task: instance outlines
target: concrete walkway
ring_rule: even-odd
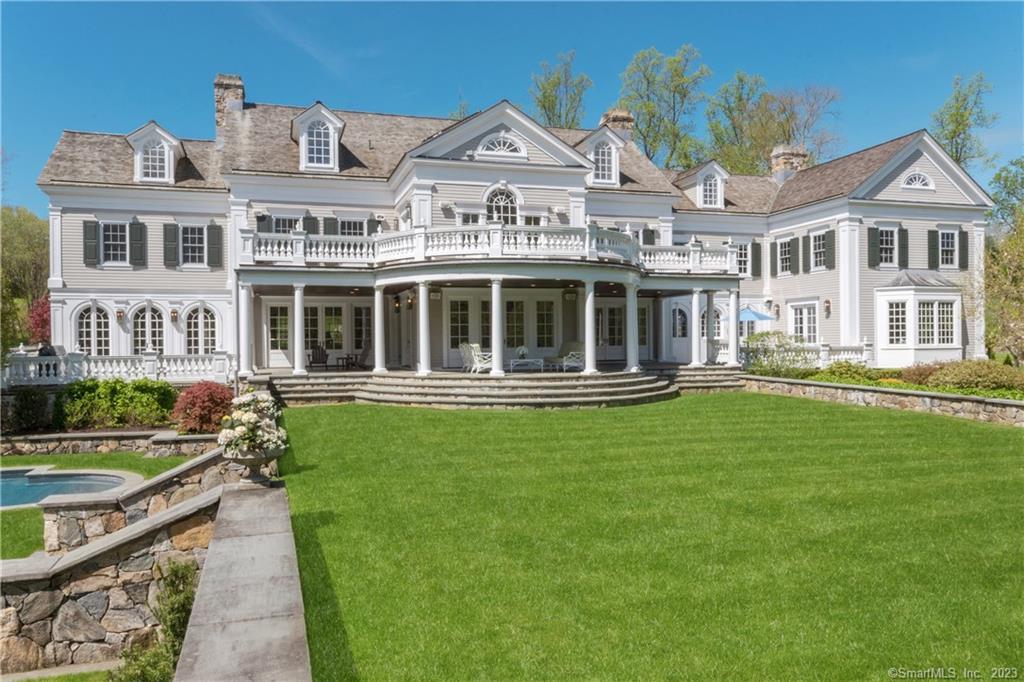
[[[287,497],[283,487],[269,488],[240,484],[225,487],[214,527],[214,534],[203,569],[175,678],[176,682],[203,682],[245,680],[284,680],[302,682],[311,679],[302,597]]]

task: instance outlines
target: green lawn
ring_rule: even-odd
[[[109,469],[136,472],[147,478],[154,476],[187,461],[188,457],[145,458],[140,453],[124,452],[109,453],[91,453],[60,455],[0,456],[0,468],[51,465],[58,469]],[[25,557],[43,548],[42,534],[43,528],[42,512],[39,508],[0,511],[0,559],[7,559]]]
[[[1024,553],[1021,548],[1024,477],[1024,431],[943,417],[739,393],[690,396],[643,407],[578,411],[441,411],[356,405],[296,408],[285,411],[293,446],[283,463],[293,514],[313,666],[316,679],[653,679],[886,679],[888,667],[975,666],[988,674],[988,666],[1024,665]]]

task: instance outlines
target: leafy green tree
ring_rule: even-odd
[[[532,75],[533,84],[530,91],[538,118],[545,126],[567,128],[580,128],[584,114],[584,97],[586,92],[593,84],[591,79],[585,74],[574,75],[573,68],[575,51],[558,55],[555,65],[545,61],[541,63],[541,73]]]
[[[622,85],[619,106],[629,110],[634,116],[633,139],[649,159],[662,161],[666,167],[690,166],[698,160],[701,154],[701,145],[693,134],[693,113],[697,103],[703,99],[701,87],[712,71],[700,62],[700,53],[694,46],[684,45],[672,56],[665,55],[652,46],[635,54],[622,76]]]
[[[1014,365],[1019,366],[1024,358],[1024,211],[1018,211],[1015,217],[1014,228],[1001,240],[986,252],[985,291],[987,345],[993,350],[1008,352]]]
[[[0,256],[0,338],[3,354],[12,346],[26,340],[27,329],[26,314],[28,303],[46,295],[49,266],[48,229],[46,222],[24,207],[3,206],[0,210],[0,241],[3,247]]]
[[[995,157],[989,154],[977,131],[991,127],[997,119],[997,115],[988,113],[984,97],[991,92],[992,87],[985,78],[984,74],[979,72],[965,82],[960,75],[954,77],[952,94],[933,115],[932,120],[934,136],[957,163],[966,168],[971,163],[978,162],[984,165],[991,165]]]
[[[1019,218],[1024,211],[1024,156],[1019,156],[1011,161],[996,172],[991,182],[992,191],[991,195],[995,205],[991,212],[991,218],[996,222],[1006,226],[1011,226],[1020,222]]]

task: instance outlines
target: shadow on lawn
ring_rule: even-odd
[[[346,627],[337,596],[334,592],[329,569],[317,531],[321,527],[330,526],[338,517],[334,512],[322,511],[311,513],[300,513],[291,517],[298,554],[305,609],[305,617],[314,679],[358,681],[359,675],[349,644]]]

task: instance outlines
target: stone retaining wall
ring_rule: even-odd
[[[4,455],[35,454],[102,453],[118,451],[142,452],[157,457],[177,455],[194,456],[209,450],[216,442],[216,434],[181,435],[169,430],[151,431],[46,434],[6,437],[0,443],[0,451]]]
[[[170,562],[189,563],[202,568],[211,539],[216,509],[215,504],[128,543],[110,550],[48,579],[4,580],[0,593],[0,670],[4,674],[70,664],[89,663],[116,659],[124,649],[136,643],[153,641],[159,627],[154,611],[163,571]]]
[[[1024,402],[982,398],[978,397],[830,383],[749,375],[743,375],[746,390],[755,392],[794,396],[842,403],[926,412],[975,420],[1024,427]]]

